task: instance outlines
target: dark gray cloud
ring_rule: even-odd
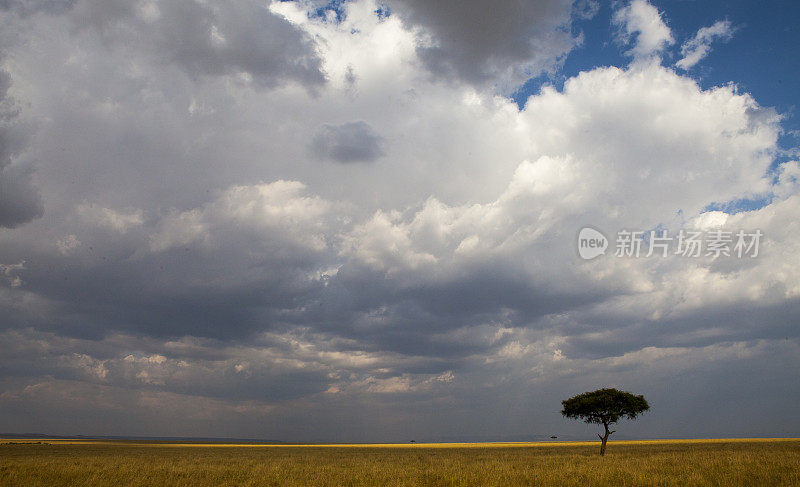
[[[433,73],[440,78],[456,77],[480,84],[496,81],[499,76],[518,83],[551,67],[555,61],[571,50],[575,42],[569,31],[573,0],[552,0],[521,2],[516,0],[488,1],[476,0],[453,2],[442,0],[393,0],[388,5],[410,25],[420,27],[432,37],[431,42],[422,44],[418,49],[420,56]]]
[[[31,129],[18,121],[19,109],[8,94],[12,81],[10,73],[0,70],[0,227],[13,228],[42,216],[44,209],[38,190],[32,183],[33,168],[17,164],[12,165],[27,147]],[[0,61],[2,56],[0,52]]]
[[[27,130],[20,126],[17,119],[19,112],[13,101],[7,94],[11,84],[11,76],[6,71],[0,71],[0,171],[4,169],[11,164],[16,157],[24,150],[27,142]]]
[[[0,227],[13,228],[42,216],[44,212],[43,204],[39,191],[32,182],[33,169],[15,166],[6,168],[0,171]]]
[[[373,162],[385,154],[382,149],[383,138],[374,131],[370,125],[363,121],[357,121],[336,125],[325,124],[314,136],[311,142],[311,149],[317,158],[342,163]]]
[[[596,313],[568,329],[560,331],[571,336],[564,344],[563,351],[573,357],[596,358],[621,355],[637,351],[649,346],[666,348],[675,347],[705,347],[724,342],[751,342],[759,340],[795,340],[800,336],[800,332],[795,325],[795,317],[800,315],[800,301],[793,299],[777,304],[759,306],[750,304],[746,305],[738,303],[720,307],[708,306],[691,314],[658,320],[637,319],[632,321],[622,320],[614,313]]]

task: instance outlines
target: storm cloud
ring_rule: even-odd
[[[442,78],[458,77],[473,83],[484,84],[501,80],[513,85],[549,69],[574,47],[578,40],[571,35],[570,23],[573,10],[573,0],[550,0],[535,2],[502,1],[486,2],[478,0],[458,2],[414,0],[394,0],[389,3],[410,27],[420,27],[423,39],[417,49],[420,58],[435,76]],[[579,11],[584,15],[588,10],[584,8]]]

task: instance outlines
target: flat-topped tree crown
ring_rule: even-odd
[[[591,392],[587,392],[562,401],[563,408],[561,414],[568,418],[582,420],[587,423],[604,424],[605,435],[598,435],[601,440],[601,455],[604,454],[608,437],[616,431],[610,431],[608,426],[617,422],[623,418],[634,419],[639,415],[649,409],[649,405],[642,395],[637,395],[611,388],[606,388]]]
[[[562,401],[562,415],[572,419],[580,419],[588,423],[609,424],[615,423],[621,418],[635,419],[640,414],[648,410],[649,405],[642,395],[637,395],[611,388],[606,388],[584,393]]]

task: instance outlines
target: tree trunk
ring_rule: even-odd
[[[614,433],[616,431],[610,431],[608,427],[608,424],[604,423],[605,434],[601,436],[599,433],[598,436],[601,440],[601,444],[600,455],[604,456],[606,448],[607,441],[610,435]]]

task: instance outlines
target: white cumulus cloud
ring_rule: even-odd
[[[695,36],[684,43],[681,47],[682,58],[676,62],[676,66],[684,70],[689,70],[709,54],[711,50],[711,45],[715,40],[724,41],[731,39],[736,29],[734,28],[729,20],[716,21],[713,25],[699,29]]]
[[[626,6],[618,10],[614,14],[613,20],[620,30],[620,34],[623,41],[628,42],[632,40],[633,46],[628,53],[636,59],[642,59],[659,53],[666,47],[675,42],[671,31],[662,18],[657,8],[645,0],[633,0]]]

